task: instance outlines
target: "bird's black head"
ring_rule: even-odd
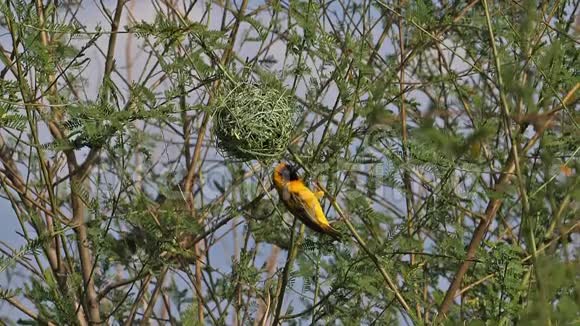
[[[282,179],[288,181],[294,181],[299,180],[298,169],[298,167],[294,165],[286,163],[280,163],[277,168],[278,171]]]

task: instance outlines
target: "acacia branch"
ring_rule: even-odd
[[[41,324],[43,324],[51,326],[55,326],[56,324],[50,321],[45,319],[34,312],[27,307],[21,302],[15,298],[13,297],[6,297],[8,298],[3,298],[14,307],[37,322]]]
[[[276,296],[277,303],[274,318],[272,325],[277,326],[279,323],[281,316],[281,312],[284,299],[284,295],[285,291],[293,264],[295,258],[297,254],[297,250],[298,244],[304,233],[304,224],[301,225],[300,230],[298,234],[294,231],[297,220],[295,217],[291,228],[290,241],[290,250],[288,253],[282,276],[279,280]]]
[[[442,320],[452,305],[456,293],[459,289],[464,276],[471,264],[486,232],[489,226],[495,217],[503,202],[502,198],[494,198],[489,201],[484,214],[485,218],[482,219],[474,231],[472,238],[468,247],[465,260],[460,266],[456,272],[443,301],[439,309],[438,320]],[[516,163],[514,155],[514,151],[510,151],[510,154],[498,181],[492,191],[499,191],[508,185],[515,171]],[[525,153],[531,149],[541,137],[543,133],[555,118],[556,114],[559,110],[552,110],[550,114],[539,129],[522,149],[522,153]],[[580,83],[577,83],[568,93],[563,100],[562,104],[559,109],[572,102],[576,93],[580,87]]]
[[[93,277],[97,262],[92,262],[93,257],[89,249],[88,228],[83,222],[85,214],[85,205],[79,192],[89,171],[92,167],[93,160],[90,159],[88,164],[83,164],[83,169],[76,175],[71,177],[71,202],[73,214],[73,220],[77,226],[75,230],[77,237],[77,247],[79,252],[84,289],[86,303],[88,307],[89,323],[100,323],[100,307]],[[106,83],[113,69],[115,47],[117,38],[117,33],[124,5],[126,0],[118,0],[116,5],[114,18],[111,23],[111,32],[109,40],[108,49],[105,65],[105,70],[103,79],[103,83]],[[92,148],[88,156],[90,158],[96,157],[96,152],[100,151],[100,146]],[[75,171],[77,168],[69,163],[69,171]]]
[[[157,278],[157,283],[154,289],[150,299],[148,303],[142,318],[140,325],[149,325],[149,318],[150,318],[157,301],[157,299],[163,287],[164,280],[166,275],[168,271],[168,266],[165,266]]]
[[[415,317],[413,311],[402,295],[398,288],[398,287],[381,264],[381,263],[377,257],[370,249],[362,238],[358,233],[338,203],[333,195],[329,193],[327,189],[318,182],[315,183],[322,192],[329,198],[332,205],[334,207],[341,219],[346,225],[358,244],[369,257],[385,281],[388,289],[394,293],[396,299],[403,308],[413,320]],[[294,155],[294,158],[299,162],[306,172],[310,174],[310,171],[304,166],[299,158]]]

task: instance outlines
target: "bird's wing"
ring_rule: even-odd
[[[279,189],[282,200],[290,212],[307,226],[315,231],[329,235],[340,242],[342,237],[339,231],[335,229],[328,223],[316,194],[312,193],[302,182],[290,182],[281,189]]]
[[[297,185],[289,184],[288,187],[287,205],[289,210],[306,225],[315,230],[323,233],[328,223],[325,218],[319,203],[317,199],[309,189],[302,185]]]

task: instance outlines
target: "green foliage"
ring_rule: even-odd
[[[46,320],[53,320],[58,323],[63,324],[75,324],[76,314],[75,310],[76,306],[72,300],[73,296],[74,290],[78,288],[82,282],[78,274],[69,275],[65,282],[68,293],[63,294],[60,289],[58,284],[49,271],[46,271],[42,280],[32,278],[30,285],[26,285],[25,291],[27,296],[35,305],[38,310],[40,315]]]
[[[272,221],[282,217],[276,217],[275,210],[270,200],[262,199],[256,206],[252,208],[251,213],[246,216],[251,227],[253,236],[257,243],[264,243],[276,245],[278,247],[288,250],[290,247],[290,237],[283,223],[272,223]],[[279,205],[278,210],[284,210],[283,206]]]
[[[559,324],[573,324],[578,320],[580,303],[578,298],[580,289],[577,280],[579,276],[579,266],[578,262],[561,262],[553,257],[542,257],[537,266],[540,277],[536,282],[541,282],[541,287],[534,290],[529,294],[527,306],[521,316],[521,322],[532,325],[540,325],[547,317]]]
[[[26,128],[27,121],[26,117],[18,113],[12,105],[6,104],[2,104],[0,107],[0,127],[5,128],[14,129],[17,131],[22,131]]]
[[[19,260],[23,259],[25,256],[39,254],[42,249],[50,240],[52,235],[45,235],[35,239],[31,239],[23,246],[17,249],[8,257],[0,256],[0,273],[4,272],[8,268],[12,266]]]
[[[580,318],[578,276],[578,134],[577,86],[578,82],[577,1],[464,2],[460,1],[314,1],[232,2],[150,1],[132,9],[132,2],[124,3],[120,12],[111,2],[37,1],[9,0],[0,3],[0,194],[7,232],[15,231],[20,243],[3,234],[0,249],[0,314],[6,323],[73,325],[79,324],[346,325],[450,325],[575,324]],[[294,222],[271,187],[272,164],[279,159],[301,165],[301,176],[312,189],[321,184],[326,192],[321,202],[325,216],[344,238],[339,242]]]
[[[200,326],[204,324],[200,322],[196,318],[195,320],[194,316],[197,310],[197,306],[195,304],[191,304],[183,313],[182,317],[183,325],[186,326]]]

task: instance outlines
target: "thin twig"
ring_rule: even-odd
[[[480,221],[473,234],[466,253],[466,260],[460,266],[456,272],[452,281],[447,291],[444,299],[439,309],[438,320],[442,320],[451,306],[456,293],[459,289],[464,276],[469,268],[486,231],[498,212],[503,202],[502,198],[493,198],[488,203],[485,212],[485,219]],[[513,150],[506,162],[503,170],[493,190],[498,191],[504,188],[509,182],[515,170],[515,161],[513,157]],[[531,149],[541,137],[544,131],[554,118],[558,110],[553,110],[554,113],[549,116],[540,128],[536,132],[522,149],[522,153],[525,153]],[[567,94],[563,101],[564,104],[571,102],[580,87],[580,83],[577,83]]]

